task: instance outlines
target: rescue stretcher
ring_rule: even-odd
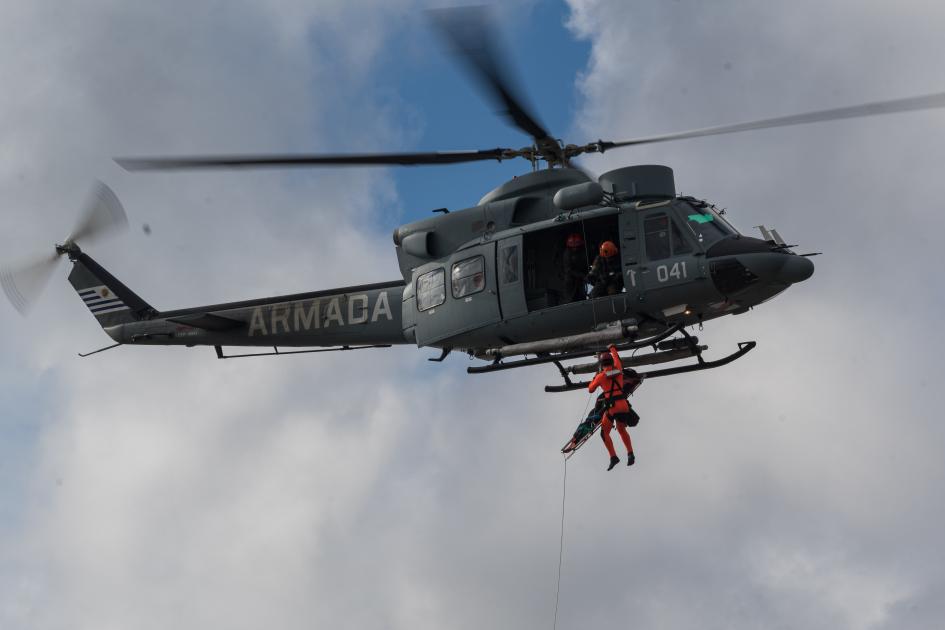
[[[583,421],[578,425],[579,429],[587,423],[591,421],[592,425],[576,442],[573,437],[562,447],[561,452],[565,455],[565,459],[568,459],[595,434],[598,432],[602,423],[603,410],[598,410],[598,406],[600,397]],[[637,374],[631,371],[627,376],[628,379],[633,379],[625,383],[624,390],[624,396],[628,399],[636,390],[641,384],[643,379]],[[631,411],[638,421],[639,417],[631,407]],[[636,426],[637,422],[631,422],[629,426]],[[596,416],[592,420],[592,415]],[[573,446],[570,445],[574,442]]]

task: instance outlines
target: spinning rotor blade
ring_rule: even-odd
[[[454,151],[414,153],[340,154],[268,155],[251,155],[137,158],[116,158],[115,162],[127,171],[270,167],[339,166],[350,165],[403,165],[448,164],[477,161],[510,159],[522,155],[521,151],[511,149],[498,148],[478,151]]]
[[[73,243],[80,240],[86,243],[118,231],[126,230],[128,226],[127,216],[121,204],[117,197],[111,189],[99,180],[95,185],[80,215],[80,219],[65,243]]]
[[[522,157],[533,159],[543,156],[560,163],[563,157],[558,143],[525,107],[513,88],[513,82],[501,72],[500,56],[496,52],[495,29],[483,6],[429,11],[431,21],[494,100],[498,102],[512,123],[533,138],[539,150],[528,147],[522,149],[500,148],[483,150],[406,153],[330,154],[277,155],[214,155],[190,157],[145,157],[117,158],[115,162],[128,171],[232,168],[397,165],[431,165],[507,159]]]
[[[62,245],[57,245],[55,253],[17,267],[0,269],[0,286],[10,302],[21,314],[26,315],[44,289],[57,265],[58,260],[64,253],[78,251],[75,243],[80,240],[86,243],[126,228],[128,223],[123,207],[111,189],[101,182],[96,182],[88,201],[81,212],[79,221],[72,233]]]
[[[13,269],[0,268],[0,284],[7,298],[17,311],[25,316],[43,291],[56,267],[59,260],[59,253],[46,257]]]
[[[497,29],[485,7],[460,7],[456,8],[432,10],[428,12],[432,22],[478,81],[503,108],[506,115],[514,125],[531,136],[539,146],[554,140],[549,133],[528,110],[523,104],[523,99],[518,95],[515,82],[500,69],[510,65],[498,51]]]
[[[744,131],[796,125],[825,121],[945,107],[945,92],[894,100],[870,103],[755,121],[641,138],[617,142],[602,141],[581,147],[584,151],[591,152],[603,152],[612,148],[732,133]]]

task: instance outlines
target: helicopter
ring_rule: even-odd
[[[79,248],[128,225],[121,202],[105,184],[97,184],[76,228],[47,258],[21,268],[0,270],[0,284],[13,305],[24,313],[63,255],[73,263],[69,281],[114,344],[80,355],[84,357],[123,345],[208,346],[222,359],[381,348],[402,344],[439,349],[438,363],[457,350],[481,362],[466,369],[475,374],[553,363],[564,383],[544,387],[550,393],[587,387],[571,377],[596,371],[596,363],[580,362],[612,344],[620,351],[635,351],[622,361],[625,369],[683,361],[683,365],[641,372],[642,379],[721,367],[755,349],[756,341],[740,342],[736,351],[712,362],[690,329],[716,318],[744,313],[813,276],[815,252],[800,254],[774,229],[759,225],[760,238],[742,234],[713,202],[677,194],[672,168],[661,165],[630,165],[595,176],[573,162],[578,157],[638,145],[841,119],[945,107],[945,92],[627,140],[568,144],[558,139],[539,121],[504,68],[510,66],[498,52],[486,12],[480,9],[448,9],[432,12],[433,23],[474,78],[514,126],[532,138],[528,146],[467,151],[391,153],[116,158],[117,163],[128,171],[234,168],[449,165],[480,161],[526,159],[532,169],[485,194],[474,207],[457,210],[437,209],[432,216],[396,227],[392,237],[400,275],[392,281],[165,311],[153,307]],[[564,279],[564,257],[570,243],[585,273],[576,292]],[[590,273],[608,243],[618,270],[605,280]],[[252,352],[224,350],[249,347],[266,350]]]

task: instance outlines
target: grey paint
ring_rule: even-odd
[[[474,353],[495,345],[529,342],[584,333],[612,322],[631,319],[640,321],[640,334],[656,333],[675,323],[693,324],[744,311],[810,276],[814,268],[810,261],[782,251],[772,251],[764,241],[745,239],[751,253],[737,253],[712,260],[732,259],[755,275],[750,286],[738,286],[737,294],[723,295],[708,277],[705,246],[681,227],[690,208],[684,201],[652,200],[656,194],[670,192],[673,171],[663,166],[617,168],[601,177],[604,187],[616,186],[618,205],[590,205],[565,211],[552,204],[552,197],[564,187],[571,187],[577,197],[593,194],[600,188],[573,181],[584,177],[583,172],[566,170],[530,173],[494,190],[485,205],[434,217],[400,227],[394,238],[402,270],[409,266],[402,281],[164,312],[149,311],[101,322],[114,341],[150,345],[210,345],[323,347],[371,344],[405,344],[469,350]],[[528,307],[523,236],[603,217],[615,217],[627,289],[620,294],[566,304]],[[645,220],[660,215],[677,224],[690,251],[655,261],[646,251]],[[450,273],[456,263],[478,257],[483,261],[484,288],[474,294],[453,296]],[[445,275],[444,302],[421,312],[416,304],[417,278],[438,268]],[[83,279],[114,285],[117,293],[134,294],[86,257],[87,264],[99,269],[99,278]],[[634,200],[619,190],[647,191],[644,200]],[[83,260],[76,260],[76,268],[87,275]],[[540,256],[555,257],[555,251],[541,251]],[[435,260],[414,264],[432,256]],[[736,253],[745,248],[728,247]]]

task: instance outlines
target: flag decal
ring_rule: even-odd
[[[124,302],[105,286],[101,285],[80,290],[78,292],[83,301],[89,308],[93,314],[98,315],[128,309]]]

